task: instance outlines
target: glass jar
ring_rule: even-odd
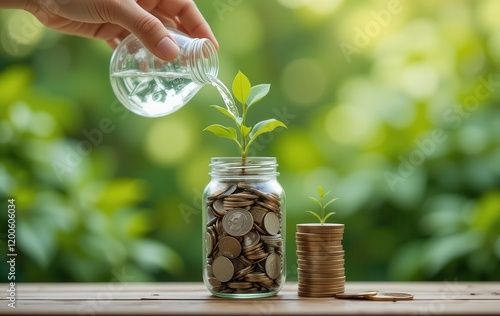
[[[176,111],[186,104],[199,90],[203,85],[211,83],[217,78],[219,65],[216,49],[209,39],[192,38],[177,30],[169,28],[169,31],[180,47],[179,55],[172,61],[163,61],[148,51],[138,38],[132,34],[125,38],[115,50],[112,56],[110,66],[110,79],[113,90],[119,101],[130,110],[139,115],[149,117],[155,117],[167,115]]]
[[[272,296],[280,291],[285,281],[285,195],[283,189],[277,180],[278,175],[276,158],[268,157],[237,158],[233,157],[212,158],[210,175],[212,179],[203,192],[203,280],[209,291],[216,296],[230,298],[255,298]]]

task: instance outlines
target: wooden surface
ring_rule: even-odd
[[[415,299],[411,301],[385,302],[361,300],[343,300],[331,298],[318,299],[297,297],[297,283],[287,282],[284,288],[277,296],[264,299],[238,300],[234,299],[222,299],[211,296],[202,283],[156,283],[144,284],[132,283],[124,284],[120,283],[48,284],[17,284],[16,309],[8,308],[6,294],[7,284],[2,284],[2,293],[0,300],[0,314],[5,315],[325,315],[500,315],[500,282],[472,283],[443,282],[435,283],[389,283],[347,282],[346,291],[370,290],[412,293]]]

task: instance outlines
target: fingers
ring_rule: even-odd
[[[128,3],[125,5],[121,5],[117,8],[116,15],[116,21],[132,33],[136,35],[141,42],[145,45],[148,50],[158,57],[165,60],[170,60],[175,59],[179,52],[179,48],[177,44],[163,24],[159,19],[132,1],[132,3]]]
[[[218,50],[219,45],[209,25],[193,1],[189,0],[159,0],[158,7],[164,11],[169,16],[173,18],[177,18],[180,23],[189,35],[193,37],[208,38],[216,47]]]

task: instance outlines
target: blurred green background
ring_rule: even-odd
[[[339,199],[333,207],[337,214],[330,221],[345,223],[346,280],[500,280],[500,74],[500,1],[394,1],[288,0],[272,1],[196,1],[220,41],[220,79],[229,86],[239,68],[255,83],[272,83],[270,95],[256,105],[250,121],[273,117],[283,120],[290,129],[262,137],[251,154],[278,157],[280,175],[279,179],[287,194],[287,263],[289,280],[296,280],[295,224],[315,221],[306,211],[315,208],[307,196],[314,195],[320,183]],[[112,51],[102,42],[62,35],[44,28],[25,11],[0,11],[0,195],[3,201],[0,253],[6,254],[6,197],[15,197],[17,209],[17,281],[201,281],[201,193],[207,183],[210,157],[238,155],[234,144],[202,132],[205,126],[225,119],[207,105],[223,103],[214,88],[206,85],[187,106],[170,116],[152,119],[140,117],[125,110],[113,96],[107,71]],[[2,258],[0,280],[6,281],[7,268]]]

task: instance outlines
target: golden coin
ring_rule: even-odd
[[[368,296],[373,296],[377,294],[379,292],[375,291],[364,291],[360,292],[351,292],[337,293],[336,296],[337,298],[342,299],[364,299]]]
[[[315,290],[311,291],[306,289],[302,289],[298,291],[298,296],[309,297],[321,298],[330,297],[335,297],[336,293],[341,293],[345,290],[341,288],[327,292],[323,291],[317,291]]]
[[[296,254],[301,256],[316,255],[320,255],[335,256],[339,253],[337,252],[343,251],[343,248],[317,248],[311,247],[313,248],[307,247],[297,247],[297,251]]]
[[[316,298],[320,298],[335,297],[335,294],[338,292],[330,293],[319,293],[303,292],[299,291],[298,294],[298,296],[305,297]]]
[[[314,266],[314,267],[310,265],[299,265],[297,269],[300,272],[308,274],[322,274],[326,275],[331,274],[342,272],[345,272],[344,266],[340,264],[338,265],[333,265],[321,267]]]
[[[281,258],[278,254],[274,253],[271,253],[267,258],[265,264],[265,271],[268,276],[272,279],[275,279],[279,277],[281,273]]]
[[[322,241],[320,244],[321,244],[327,247],[342,246],[343,246],[342,241],[340,240],[336,240],[334,241]],[[319,244],[318,242],[313,241],[301,240],[296,240],[296,245],[299,246],[308,246],[315,245]]]
[[[299,263],[298,265],[298,269],[303,270],[311,271],[311,273],[323,273],[335,272],[338,270],[344,270],[344,263],[331,264],[325,265],[316,265]]]
[[[338,269],[333,270],[321,271],[316,272],[317,270],[304,269],[298,268],[298,275],[304,277],[321,277],[328,278],[345,276],[345,270],[340,268]]]
[[[298,290],[298,294],[299,296],[312,297],[335,297],[335,294],[343,292],[343,290],[342,288],[338,288],[340,289],[332,290],[327,292],[318,290],[300,289]]]
[[[264,227],[267,232],[271,235],[276,235],[280,230],[280,222],[278,216],[274,213],[269,212],[264,218]]]
[[[302,286],[299,282],[298,292],[320,293],[329,294],[329,295],[339,293],[343,293],[345,290],[345,286],[341,285],[340,285],[336,287],[330,287],[326,288],[323,286],[315,287],[311,287],[306,285]]]
[[[364,297],[369,300],[386,301],[394,301],[407,300],[411,300],[413,299],[413,295],[407,293],[391,292],[379,292],[375,295],[369,296]]]
[[[344,251],[326,252],[310,252],[297,250],[296,253],[297,257],[302,259],[307,258],[312,261],[316,260],[323,261],[329,261],[337,259],[343,259],[345,253]]]
[[[330,251],[329,252],[325,251],[309,251],[297,250],[296,253],[299,257],[300,256],[317,257],[315,256],[323,257],[327,256],[325,257],[335,258],[339,256],[343,256],[345,255],[345,251],[344,250],[340,250]]]
[[[213,262],[212,267],[215,278],[222,282],[225,282],[230,281],[234,274],[234,268],[233,264],[230,259],[227,258],[223,256],[218,256]]]
[[[334,293],[345,292],[345,285],[341,283],[339,284],[332,285],[330,286],[325,284],[315,285],[311,285],[300,282],[299,281],[298,287],[299,291],[316,292]]]
[[[324,264],[320,264],[306,263],[298,262],[298,267],[302,269],[307,269],[313,271],[320,271],[325,270],[325,271],[329,270],[342,269],[345,267],[345,263],[343,262],[330,263]]]
[[[343,234],[342,233],[328,234],[315,234],[296,232],[296,237],[297,241],[314,241],[318,240],[327,241],[337,241],[342,240],[343,236]]]
[[[304,281],[309,284],[331,284],[344,283],[345,281],[345,277],[344,275],[340,276],[334,276],[330,277],[320,276],[319,277],[307,276],[300,274],[298,277],[299,281]]]
[[[297,261],[299,263],[303,263],[308,264],[317,265],[341,263],[345,263],[344,257],[342,256],[317,256],[307,255],[305,256],[299,255]]]
[[[229,235],[234,236],[242,236],[248,233],[252,229],[253,223],[253,217],[248,211],[244,210],[232,210],[225,214],[222,220],[222,225],[224,229]]]
[[[317,243],[338,242],[342,243],[343,239],[344,238],[340,235],[336,237],[330,237],[326,238],[321,237],[309,238],[303,238],[297,235],[295,241],[299,243],[307,243],[312,244]]]
[[[218,245],[220,253],[225,256],[231,259],[239,256],[241,252],[241,245],[239,241],[233,237],[229,236],[225,236],[220,239]]]

